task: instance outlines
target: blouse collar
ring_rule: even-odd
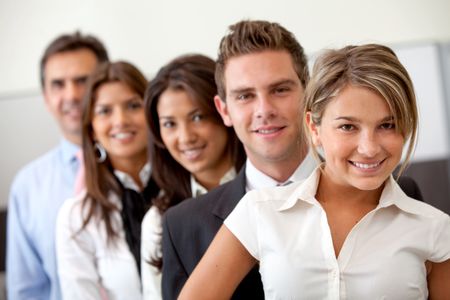
[[[406,195],[395,180],[392,175],[386,180],[378,205],[375,209],[376,210],[384,208],[394,206],[405,212],[415,214],[423,214],[423,207],[415,201],[410,201],[413,199]],[[287,210],[293,207],[299,200],[314,205],[321,205],[316,199],[315,196],[316,195],[321,173],[320,167],[317,167],[308,178],[304,181],[296,184],[294,192],[287,196],[286,201],[282,204],[278,210],[281,211]]]
[[[114,174],[122,184],[125,188],[127,188],[140,192],[141,190],[138,185],[130,175],[124,172],[118,170],[114,170]],[[151,173],[151,167],[149,162],[148,161],[140,171],[139,173],[139,177],[142,183],[145,185],[148,181],[150,177]]]

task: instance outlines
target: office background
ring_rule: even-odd
[[[106,45],[113,60],[124,59],[135,64],[151,78],[158,68],[177,55],[196,52],[203,53],[215,58],[219,41],[226,31],[228,25],[244,18],[255,19],[265,19],[278,22],[294,33],[312,59],[319,49],[372,42],[387,44],[395,49],[411,74],[415,83],[420,107],[421,121],[419,144],[411,166],[408,172],[418,181],[427,201],[450,213],[449,174],[449,164],[450,66],[450,1],[446,0],[276,0],[228,0],[224,1],[206,0],[177,1],[173,0],[158,1],[150,0],[80,0],[76,1],[58,0],[0,0],[0,179],[0,207],[5,210],[10,186],[15,173],[25,164],[54,146],[60,138],[59,131],[51,115],[47,112],[41,96],[39,84],[38,63],[43,50],[50,41],[59,34],[79,30],[97,35]]]

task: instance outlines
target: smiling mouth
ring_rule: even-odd
[[[349,161],[352,165],[360,169],[367,170],[374,169],[381,165],[381,164],[386,160],[384,159],[380,161],[375,163],[365,164],[367,163],[362,163],[351,161]]]
[[[253,132],[261,134],[272,134],[280,131],[285,128],[284,126],[282,127],[277,127],[265,129],[257,129],[253,131]]]
[[[133,135],[134,137],[134,133],[130,132],[120,132],[122,133],[117,133],[112,135],[113,138],[120,140],[124,140],[132,137]]]
[[[194,159],[198,158],[203,151],[206,146],[203,146],[199,147],[183,150],[180,151],[184,156],[191,160]]]

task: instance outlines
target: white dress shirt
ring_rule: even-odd
[[[286,182],[297,182],[306,179],[317,166],[318,162],[313,156],[310,151],[305,157],[301,164],[297,168],[287,181],[283,183],[278,182],[269,176],[259,170],[253,165],[249,159],[246,160],[245,168],[246,180],[246,191],[249,191],[263,188],[274,187],[278,185],[285,185]]]
[[[162,299],[161,284],[161,272],[154,266],[148,263],[154,258],[162,257],[162,251],[161,247],[162,241],[162,217],[158,209],[154,206],[152,206],[144,217],[142,224],[141,235],[141,276],[143,291],[143,296],[144,300],[155,300]],[[191,185],[192,197],[196,197],[206,193],[209,191],[204,187],[191,175]],[[221,184],[228,182],[236,177],[236,172],[234,166],[221,178],[220,183]]]
[[[348,235],[337,259],[334,251],[332,239],[325,212],[315,196],[321,172],[317,169],[306,181],[285,186],[249,192],[240,202],[224,223],[227,227],[240,241],[253,257],[259,261],[266,299],[427,299],[428,294],[425,261],[442,262],[450,259],[450,216],[429,205],[406,196],[391,176],[386,183],[377,207],[362,218],[353,228]]]
[[[99,299],[118,300],[134,299],[138,300],[142,298],[141,284],[135,259],[130,251],[126,241],[120,211],[112,212],[111,219],[114,230],[118,233],[118,237],[113,240],[108,240],[104,221],[98,215],[94,216],[86,226],[80,231],[84,217],[87,213],[87,206],[83,209],[82,205],[86,190],[76,197],[67,200],[60,209],[57,220],[56,239],[56,247],[58,267],[58,273],[60,280],[63,299],[78,299],[82,300]],[[138,186],[128,174],[115,170],[115,175],[125,187],[138,191]],[[140,173],[141,182],[147,182],[150,175],[150,165],[146,164]],[[121,202],[118,196],[111,193],[110,200],[121,209]]]

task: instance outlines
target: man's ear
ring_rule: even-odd
[[[227,105],[225,101],[222,101],[222,100],[217,94],[214,98],[215,107],[221,116],[225,125],[229,127],[231,127],[233,126],[232,121],[229,114]]]
[[[320,147],[321,146],[320,133],[320,126],[315,123],[314,123],[311,112],[307,112],[305,117],[305,121],[309,130],[309,133],[314,146],[316,147]]]

